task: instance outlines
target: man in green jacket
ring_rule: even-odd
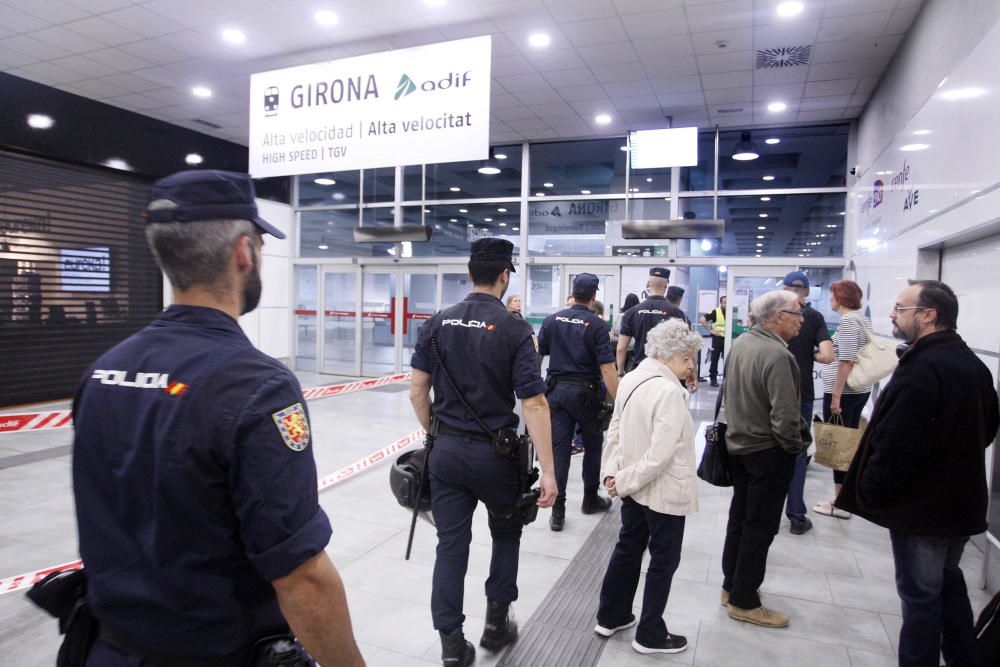
[[[785,291],[771,291],[754,300],[750,308],[756,324],[733,344],[727,363],[724,402],[727,425],[726,437],[730,471],[734,486],[723,556],[723,580],[722,600],[731,618],[767,627],[786,627],[788,616],[762,606],[758,590],[764,579],[768,550],[778,530],[784,502],[794,470],[796,457],[809,440],[808,427],[800,413],[799,370],[793,355],[787,350],[787,341],[798,334],[802,321],[801,307],[795,294]]]

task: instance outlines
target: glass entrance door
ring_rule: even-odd
[[[436,312],[439,299],[438,288],[438,271],[436,267],[405,270],[376,267],[365,267],[362,272],[362,302],[360,359],[362,376],[381,376],[401,372],[407,369],[421,326]]]
[[[731,342],[750,327],[750,304],[756,298],[767,292],[782,288],[782,280],[787,273],[795,269],[791,266],[755,267],[729,267],[727,279],[726,331],[725,350],[730,349]]]
[[[358,355],[357,349],[359,322],[358,314],[360,297],[359,271],[354,268],[347,270],[323,269],[323,348],[321,373],[358,376],[359,372],[357,363]]]
[[[617,309],[620,299],[620,278],[621,272],[620,267],[614,266],[586,267],[580,266],[567,266],[563,274],[567,278],[563,291],[567,296],[571,294],[573,281],[579,273],[590,273],[598,276],[599,280],[597,299],[604,306],[603,318],[611,324],[616,321],[618,316]]]

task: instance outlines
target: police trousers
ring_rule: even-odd
[[[472,520],[479,501],[489,508],[508,509],[516,502],[520,492],[516,463],[495,455],[492,442],[482,439],[442,434],[436,438],[430,457],[429,470],[432,498],[432,509],[438,540],[433,576],[431,605],[434,629],[448,631],[461,627],[466,619],[463,613],[464,579],[467,571],[472,531]],[[523,526],[519,515],[504,519],[494,517],[491,512],[488,522],[492,538],[492,554],[488,578],[485,583],[485,593],[488,600],[509,603],[518,598],[517,581],[519,546]]]
[[[603,441],[603,435],[595,406],[595,399],[589,395],[585,387],[576,384],[558,383],[547,396],[551,414],[554,468],[558,490],[557,503],[564,504],[572,451],[572,443],[575,427],[579,426],[584,449],[582,474],[585,493],[596,493],[598,489]]]

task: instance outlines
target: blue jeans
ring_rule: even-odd
[[[804,500],[804,485],[808,466],[810,458],[805,447],[796,459],[795,468],[788,492],[785,511],[787,518],[793,522],[803,522],[806,518],[806,508]],[[811,423],[813,414],[813,401],[800,403],[800,408],[802,416],[807,423]]]
[[[654,646],[668,638],[668,632],[663,616],[671,586],[672,578],[680,562],[685,521],[685,517],[659,513],[627,497],[622,499],[621,517],[622,526],[617,543],[603,581],[597,620],[604,627],[617,627],[628,622],[632,615],[631,611],[639,580],[643,556],[647,548],[650,553],[641,614],[635,637],[640,644]]]
[[[942,652],[948,665],[956,667],[973,667],[976,663],[973,615],[963,574],[959,565],[963,549],[968,538],[964,536],[922,536],[890,530],[896,573],[896,586],[902,605],[902,624],[899,643],[899,667],[939,667],[939,657]]]

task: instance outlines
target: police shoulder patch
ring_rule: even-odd
[[[297,452],[305,450],[309,446],[310,438],[309,425],[302,403],[297,403],[272,414],[273,419],[287,447]]]

